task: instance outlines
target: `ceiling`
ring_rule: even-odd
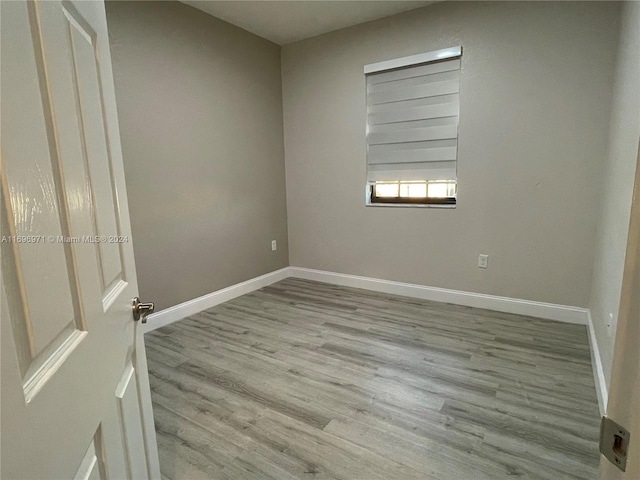
[[[182,2],[235,25],[280,45],[286,44],[346,27],[381,18],[434,3],[433,1],[407,1],[365,0],[353,1],[347,0],[301,1],[291,0],[269,1],[271,0],[255,1],[182,0]]]

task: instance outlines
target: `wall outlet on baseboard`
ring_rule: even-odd
[[[277,249],[277,242],[276,240],[272,240],[271,243],[271,249],[272,251],[276,251]]]
[[[479,253],[477,266],[480,268],[486,269],[488,266],[488,255],[484,254],[480,254]]]

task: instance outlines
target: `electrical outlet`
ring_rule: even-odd
[[[272,251],[276,251],[277,249],[277,244],[276,240],[272,240],[271,243],[271,249]]]
[[[484,254],[480,254],[479,253],[477,266],[480,268],[486,269],[488,266],[488,255]]]
[[[611,337],[613,332],[614,318],[613,313],[609,313],[608,315],[607,328],[607,332],[610,337]]]

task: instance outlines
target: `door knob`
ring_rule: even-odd
[[[132,301],[132,307],[134,319],[136,321],[141,320],[143,324],[147,324],[146,316],[154,311],[154,302],[146,303],[141,303],[139,297],[135,297]]]

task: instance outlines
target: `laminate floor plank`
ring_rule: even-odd
[[[409,466],[432,478],[464,478],[485,479],[489,480],[500,476],[504,470],[503,465],[488,458],[482,458],[475,454],[473,449],[461,450],[446,442],[442,442],[429,437],[419,436],[388,424],[368,422],[362,422],[348,418],[339,418],[331,421],[324,430],[337,436],[375,452],[384,457]],[[468,458],[473,457],[474,462],[459,462],[461,456]],[[480,463],[483,467],[482,471],[478,469]],[[479,441],[476,449],[482,445]],[[431,454],[425,456],[425,450]]]
[[[287,480],[300,479],[353,480],[470,480],[519,478],[528,479],[597,479],[599,419],[586,327],[523,316],[398,296],[298,279],[287,279],[146,334],[150,381],[163,479]]]
[[[414,479],[425,479],[432,478],[404,464],[383,457],[375,452],[327,432],[313,428],[306,424],[276,412],[266,410],[258,419],[250,431],[259,443],[276,452],[303,463],[304,467],[289,471],[302,479],[309,475],[313,478],[327,478],[363,480],[372,479],[387,480],[391,478]]]

